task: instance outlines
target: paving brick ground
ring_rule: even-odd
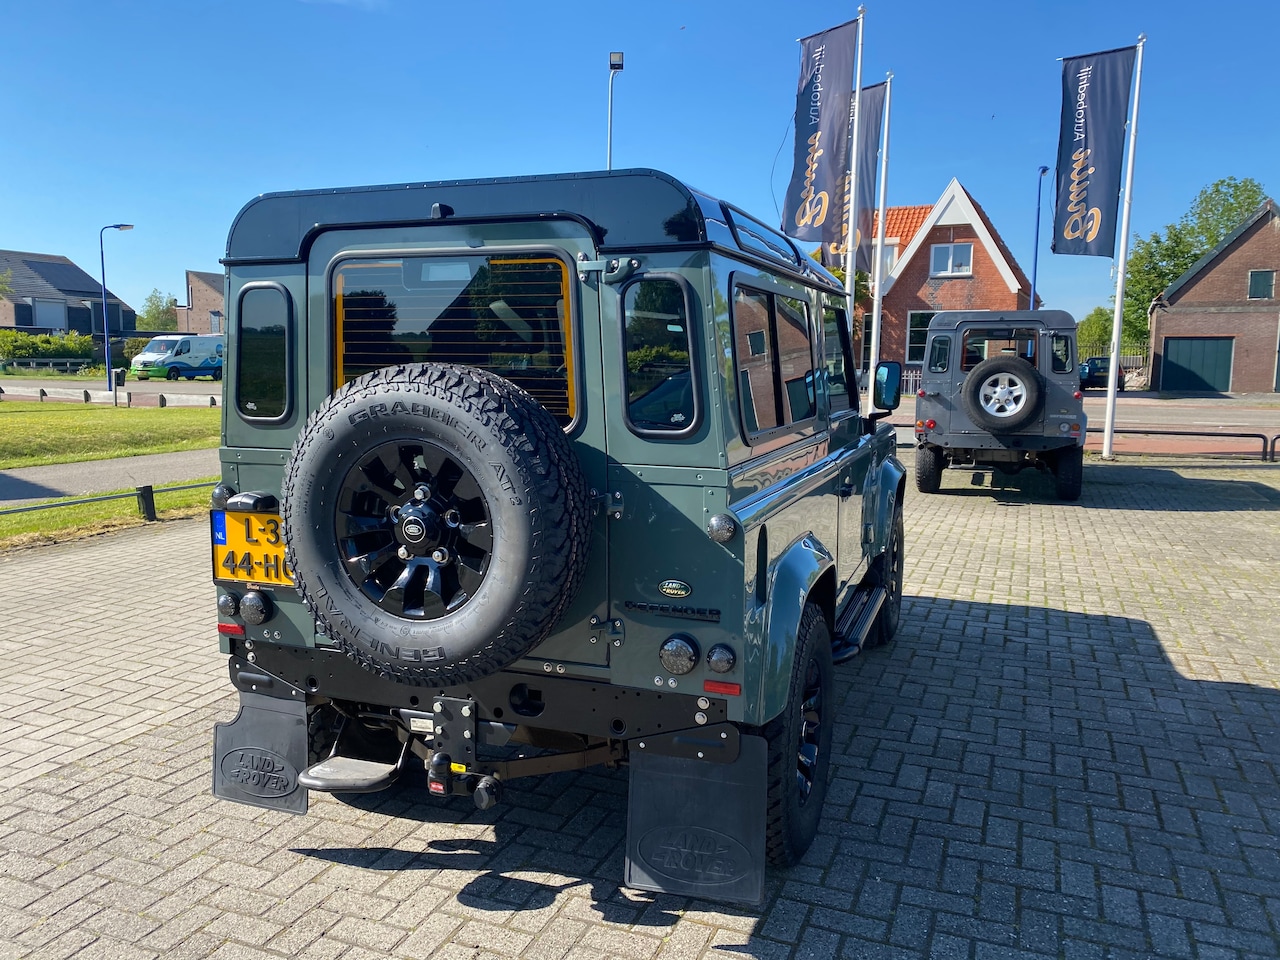
[[[406,788],[351,805],[321,795],[303,819],[214,800],[209,794],[211,726],[236,710],[214,635],[204,526],[186,521],[0,558],[0,958],[539,958],[1036,958],[1260,958],[1280,955],[1280,467],[1254,463],[1090,461],[1080,504],[1055,504],[1038,478],[972,486],[970,473],[948,471],[940,496],[908,495],[907,601],[898,642],[837,668],[842,717],[831,793],[820,836],[802,866],[771,874],[762,912],[620,890],[626,776],[591,772],[517,783],[497,810],[479,814],[467,801],[436,806]]]

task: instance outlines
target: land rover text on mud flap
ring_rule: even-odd
[[[762,899],[764,863],[793,864],[815,838],[827,782],[834,715],[832,663],[894,636],[902,599],[904,474],[885,415],[899,403],[901,367],[887,362],[874,372],[874,413],[858,410],[847,296],[837,281],[774,229],[661,173],[630,171],[269,194],[249,202],[232,225],[227,248],[229,332],[221,482],[214,491],[211,527],[220,639],[241,704],[237,718],[215,728],[214,793],[228,799],[302,814],[312,790],[351,794],[385,789],[413,765],[432,797],[470,796],[481,809],[497,804],[509,779],[600,764],[630,767],[626,885],[752,903]]]
[[[1011,474],[1031,466],[1054,474],[1058,498],[1074,502],[1081,494],[1086,421],[1077,370],[1075,321],[1064,311],[956,311],[936,313],[929,323],[922,376],[916,404],[916,488],[923,493],[937,493],[946,466],[986,466]]]

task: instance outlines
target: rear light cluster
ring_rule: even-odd
[[[683,633],[672,634],[659,648],[658,654],[663,670],[672,675],[665,680],[661,675],[654,676],[655,685],[677,686],[676,678],[690,673],[703,661],[697,641],[690,635]],[[734,670],[737,660],[736,652],[727,644],[717,643],[708,650],[705,659],[706,668],[716,674],[727,674]],[[741,692],[741,684],[726,681],[704,680],[704,688],[706,692],[738,696]]]
[[[936,428],[937,424],[936,420],[932,418],[921,420],[916,420],[916,432],[922,432]]]

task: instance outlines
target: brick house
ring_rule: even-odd
[[[1254,214],[1169,286],[1152,306],[1150,321],[1152,388],[1169,391],[1280,392],[1280,297],[1275,280],[1280,263],[1280,214],[1273,199],[1267,199]]]
[[[933,207],[925,205],[886,208],[880,359],[902,361],[909,381],[922,366],[929,319],[941,310],[1012,310],[1028,308],[1030,283],[986,214],[954,177]],[[870,309],[864,317],[863,366],[869,364]]]
[[[206,334],[226,334],[223,312],[224,304],[224,274],[187,270],[186,275],[186,286],[187,294],[186,305],[177,305],[178,330],[185,333]]]
[[[71,332],[102,335],[102,290],[100,281],[63,256],[0,249],[0,276],[6,276],[9,293],[0,295],[0,329],[13,328],[32,334]],[[131,333],[136,329],[135,311],[108,290],[107,303],[112,334]]]

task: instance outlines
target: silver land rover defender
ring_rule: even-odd
[[[753,903],[762,899],[765,863],[794,864],[815,837],[826,789],[835,716],[832,663],[894,636],[902,599],[904,474],[886,416],[899,402],[901,368],[885,362],[874,373],[875,412],[861,409],[854,384],[849,300],[840,284],[780,233],[739,210],[653,170],[630,170],[553,176],[263,194],[244,207],[231,228],[226,254],[229,323],[221,482],[214,492],[211,522],[219,633],[241,711],[215,730],[214,793],[229,800],[303,814],[311,790],[342,794],[379,791],[402,777],[422,785],[423,802],[460,797],[488,809],[511,779],[604,764],[630,770],[625,879],[629,886]]]
[[[954,311],[935,314],[929,324],[922,377],[916,404],[916,488],[923,493],[937,493],[947,466],[981,466],[1012,474],[1032,466],[1053,474],[1059,499],[1077,501],[1082,491],[1083,455],[1087,426],[1077,369],[1075,321],[1064,311]]]

